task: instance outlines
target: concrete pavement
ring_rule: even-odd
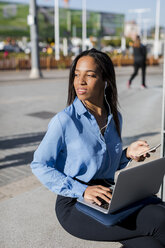
[[[54,212],[54,205],[56,196],[41,185],[31,173],[29,165],[32,159],[32,155],[43,136],[47,128],[48,123],[51,117],[65,107],[66,103],[68,83],[68,70],[60,71],[62,70],[43,71],[44,78],[40,80],[29,80],[29,71],[14,72],[0,72],[0,112],[1,116],[0,141],[0,213],[1,223],[0,242],[2,248],[36,247],[65,248],[84,247],[117,248],[122,246],[118,243],[92,242],[78,239],[70,235],[63,230],[56,219]],[[148,90],[140,90],[140,73],[134,82],[132,89],[127,90],[126,84],[133,67],[128,67],[116,68],[117,81],[119,92],[119,98],[124,121],[123,132],[123,139],[125,146],[134,140],[144,138],[148,140],[152,146],[160,142],[161,118],[162,78],[162,66],[147,68],[147,78]],[[151,159],[159,157],[159,150]]]

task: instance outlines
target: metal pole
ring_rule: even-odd
[[[147,24],[152,20],[148,19],[143,19],[143,23],[144,27],[143,32],[143,43],[146,44],[147,44]]]
[[[163,74],[163,90],[162,105],[162,124],[161,139],[161,157],[165,157],[165,39],[164,41],[164,59]],[[165,178],[164,178],[161,189],[161,197],[164,202],[165,200]]]
[[[144,21],[144,25],[143,36],[143,43],[146,44],[147,44],[147,25]]]
[[[125,52],[126,48],[126,40],[125,36],[122,36],[121,39],[121,48],[122,52]]]
[[[38,78],[42,77],[42,76],[39,65],[39,58],[38,41],[38,32],[37,19],[37,15],[36,0],[30,0],[29,10],[28,21],[29,26],[30,24],[30,28],[31,46],[31,69],[30,76],[28,77],[35,79],[33,78]]]
[[[154,58],[156,59],[158,58],[159,42],[159,25],[160,9],[160,0],[157,0],[156,5],[156,14],[155,29],[155,33],[154,48]]]
[[[68,56],[68,43],[67,38],[63,38],[63,54],[64,56]]]
[[[59,42],[59,0],[55,0],[54,11],[54,26],[55,42],[55,59],[58,60],[60,59],[60,55]]]
[[[87,34],[86,33],[86,27],[87,29],[86,24],[86,0],[82,0],[82,49],[83,51],[86,50],[86,38]]]
[[[141,27],[142,17],[142,13],[144,12],[138,12],[138,33],[141,37]]]
[[[147,9],[131,9],[127,11],[134,13],[132,12],[137,13],[137,18],[138,16],[137,20],[138,26],[138,34],[141,35],[141,31],[142,19],[142,13],[144,13],[150,11],[150,8],[145,8]]]

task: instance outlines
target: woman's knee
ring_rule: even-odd
[[[149,205],[145,207],[139,212],[139,214],[137,220],[137,224],[138,226],[142,226],[144,229],[145,230],[150,232],[151,234],[155,232],[155,230],[161,229],[164,233],[164,238],[165,236],[165,206],[161,205]]]

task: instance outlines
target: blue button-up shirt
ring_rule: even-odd
[[[103,136],[100,131],[99,127],[94,116],[90,113],[78,98],[76,98],[73,103],[55,116],[50,122],[47,132],[35,153],[33,161],[31,164],[32,171],[43,184],[54,193],[70,197],[81,197],[87,186],[86,184],[83,184],[76,180],[75,177],[80,180],[87,183],[92,179],[114,179],[114,175],[116,171],[125,167],[128,162],[128,160],[125,155],[125,151],[122,151],[122,142],[116,130],[112,114],[109,114],[107,126]],[[122,123],[121,115],[119,114],[120,125]]]

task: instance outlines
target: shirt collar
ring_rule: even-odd
[[[78,115],[82,115],[86,113],[87,112],[88,112],[86,108],[82,102],[77,98],[79,97],[76,97],[73,103],[74,106]]]
[[[74,106],[78,115],[82,115],[86,113],[90,113],[89,112],[82,102],[77,98],[79,97],[76,97],[73,103]],[[108,114],[108,119],[111,119],[112,117],[112,115],[110,111]]]

